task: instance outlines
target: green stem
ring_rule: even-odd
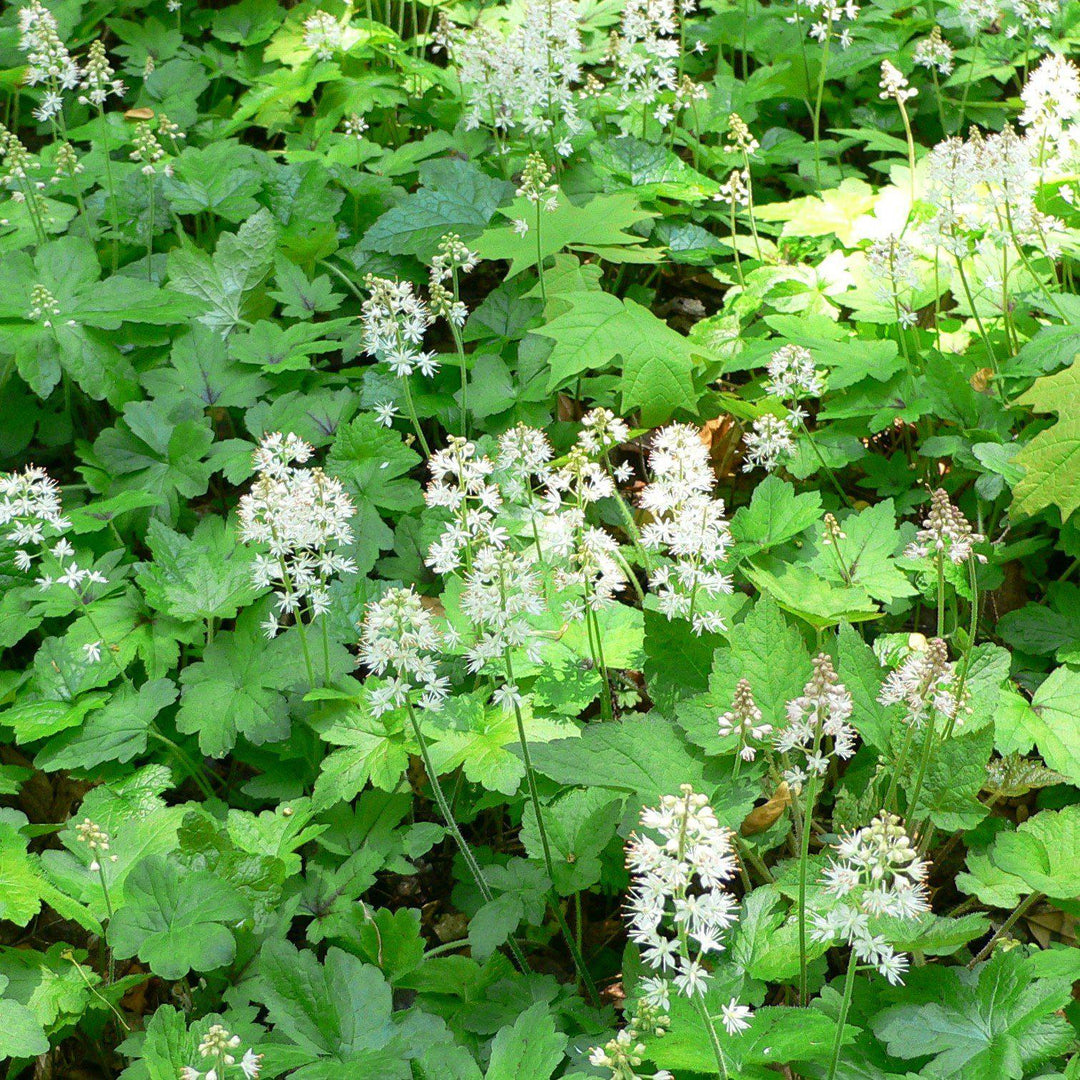
[[[147,275],[148,281],[152,283],[153,279],[152,266],[152,260],[154,229],[155,206],[154,191],[154,179],[152,175],[148,178],[149,206],[148,233],[147,238]]]
[[[945,592],[944,587],[943,553],[938,552],[936,556],[937,590],[937,612],[936,635],[940,638],[944,637]]]
[[[827,463],[813,439],[804,421],[800,421],[800,426],[811,446],[821,466],[825,471],[832,485],[844,504],[850,509],[854,509],[853,503],[839,484],[834,472]]]
[[[185,773],[191,777],[207,798],[215,798],[214,793],[205,778],[203,768],[193,761],[185,751],[175,742],[163,734],[152,725],[148,732],[149,737],[155,739],[165,745],[177,759]]]
[[[425,738],[411,702],[406,700],[406,709],[437,804],[445,824],[455,841],[475,881],[485,903],[492,903],[493,897],[476,860],[453,816],[445,796]],[[522,972],[528,973],[529,969],[524,955],[515,941],[510,937],[509,946]]]
[[[847,973],[845,979],[841,1009],[838,1017],[836,1034],[834,1038],[830,1065],[826,1080],[834,1080],[839,1064],[844,1028],[850,1007],[853,992],[855,972],[858,970],[853,952],[849,957]]]
[[[554,885],[554,864],[538,791],[535,775],[528,746],[528,740],[520,707],[515,698],[513,708],[523,760],[526,771],[527,784],[540,838],[544,862],[550,885],[548,896],[549,903],[571,952],[578,977],[585,986],[590,999],[594,1006],[599,1007],[600,1001],[595,983],[587,969],[583,955],[579,949],[574,935],[565,920]],[[511,656],[508,649],[504,655],[506,674],[509,685],[515,685]]]
[[[98,114],[101,124],[103,148],[105,162],[106,180],[109,192],[109,198],[113,229],[114,234],[112,238],[111,249],[111,262],[112,270],[115,274],[118,264],[118,250],[119,222],[116,195],[111,165],[111,148],[108,135],[108,123],[105,119],[104,109],[99,107]]]
[[[461,372],[461,423],[462,437],[468,438],[468,378],[466,357],[460,329],[452,318],[447,320],[449,322],[453,339],[458,355]],[[452,269],[453,298],[455,306],[459,300],[458,272],[456,266]]]
[[[541,203],[538,199],[536,203],[536,233],[537,267],[541,297],[543,308],[546,309],[547,299],[543,260],[543,254],[541,240],[541,220],[542,210]]]

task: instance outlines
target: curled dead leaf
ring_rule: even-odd
[[[746,817],[741,825],[740,830],[741,835],[748,836],[762,832],[769,828],[783,813],[785,809],[792,801],[791,791],[786,781],[781,781],[772,796],[762,805],[754,808]]]

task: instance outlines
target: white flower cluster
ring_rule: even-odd
[[[31,212],[40,212],[43,205],[43,199],[39,192],[46,187],[45,182],[31,177],[32,173],[40,171],[41,163],[35,160],[18,137],[0,123],[0,182],[11,191],[11,197],[14,202],[26,202],[29,194]]]
[[[881,66],[881,77],[879,83],[880,92],[879,97],[884,100],[892,99],[902,106],[905,101],[915,97],[918,93],[917,89],[910,87],[907,78],[888,60],[883,60]]]
[[[523,648],[531,662],[538,664],[540,640],[530,618],[543,614],[546,607],[540,577],[536,570],[523,562],[519,554],[508,548],[498,548],[488,545],[477,551],[465,576],[465,586],[461,596],[461,609],[472,624],[474,637],[466,652],[468,668],[474,673],[504,660],[511,650]],[[508,710],[521,705],[524,699],[516,684],[508,678],[495,691],[495,701]]]
[[[305,19],[303,25],[304,31],[303,42],[306,47],[312,50],[316,59],[323,60],[331,59],[343,46],[343,27],[335,17],[324,11],[318,10]]]
[[[625,422],[611,411],[605,408],[598,407],[591,410],[582,417],[582,427],[578,437],[578,443],[586,453],[595,456],[606,454],[612,449],[627,441],[629,437],[629,429]]]
[[[115,863],[118,857],[114,854],[106,855],[110,848],[110,836],[108,832],[101,828],[87,816],[83,821],[75,825],[76,840],[81,843],[85,843],[93,856],[92,860],[88,867],[91,872],[98,872],[101,868],[100,860],[103,856],[109,861]]]
[[[900,325],[906,328],[916,325],[917,317],[913,309],[912,294],[920,282],[915,253],[911,245],[896,235],[890,234],[872,242],[867,252],[867,264],[873,284],[875,296],[884,303],[895,307]]]
[[[952,73],[954,66],[954,53],[952,47],[942,36],[940,27],[936,26],[932,30],[930,36],[919,41],[913,52],[913,62],[918,66],[937,71],[941,75],[947,76]]]
[[[813,672],[801,695],[786,704],[787,723],[774,737],[774,746],[784,755],[797,752],[805,756],[805,765],[794,765],[784,770],[784,777],[793,789],[800,790],[810,775],[822,776],[826,773],[830,755],[845,760],[855,752],[856,731],[848,722],[853,712],[853,703],[850,693],[840,681],[828,656],[822,652],[812,662]],[[831,751],[826,742],[827,738],[832,740]]]
[[[796,0],[796,14],[788,17],[787,22],[801,26],[804,17],[808,23],[808,36],[822,44],[833,37],[842,49],[847,49],[852,41],[851,28],[839,26],[844,21],[853,22],[857,19],[860,10],[859,5],[852,0],[846,0],[842,4],[836,0]],[[805,17],[800,9],[806,9]]]
[[[663,796],[659,808],[644,808],[639,819],[643,828],[659,834],[659,842],[646,835],[633,834],[627,848],[627,865],[633,877],[628,906],[629,936],[641,949],[642,960],[660,974],[642,981],[643,1000],[650,1008],[668,1012],[671,986],[689,998],[703,994],[711,977],[704,958],[724,950],[724,936],[737,920],[738,900],[725,888],[738,869],[731,830],[720,825],[706,795],[695,793],[690,785],[682,785],[679,795]],[[750,1011],[732,1001],[723,1019],[732,1035],[745,1028]]]
[[[437,657],[443,640],[432,616],[415,590],[411,588],[390,588],[382,597],[367,606],[362,623],[357,662],[379,676],[388,675],[386,684],[371,691],[368,702],[376,716],[411,702],[414,690],[419,692],[415,704],[424,709],[438,711],[449,692],[449,679],[438,674]]]
[[[550,181],[551,171],[541,154],[535,152],[529,154],[522,172],[521,181],[516,191],[516,196],[525,198],[530,202],[548,212],[553,212],[557,209],[558,186]]]
[[[277,594],[277,614],[272,614],[263,626],[268,637],[274,637],[279,629],[279,614],[298,617],[306,603],[313,618],[326,612],[330,603],[329,583],[335,575],[356,573],[355,563],[335,549],[352,542],[353,536],[349,523],[356,509],[338,479],[327,476],[321,468],[301,469],[293,463],[303,464],[312,456],[313,448],[294,434],[272,433],[264,436],[253,456],[257,476],[250,491],[240,498],[238,513],[241,541],[266,547],[268,552],[257,555],[252,574],[257,587],[273,587]]]
[[[42,467],[28,466],[23,471],[0,474],[0,534],[19,549],[15,553],[16,564],[21,571],[29,571],[34,556],[26,549],[30,546],[41,547],[47,539],[60,535],[72,525],[63,515],[59,486]]]
[[[1022,90],[1021,99],[1024,107],[1018,122],[1040,143],[1040,158],[1046,151],[1060,158],[1075,154],[1077,135],[1071,128],[1080,115],[1080,71],[1072,61],[1058,54],[1050,54],[1031,72]]]
[[[588,1058],[593,1066],[610,1069],[610,1080],[674,1080],[674,1075],[667,1070],[660,1070],[645,1076],[639,1070],[645,1059],[646,1047],[643,1039],[647,1037],[664,1037],[670,1025],[670,1019],[665,1013],[650,1007],[646,1002],[637,1002],[627,1025],[602,1047],[593,1047]]]
[[[732,592],[732,578],[720,568],[733,541],[724,514],[724,502],[711,496],[715,481],[707,447],[695,426],[675,423],[655,434],[648,460],[653,479],[643,490],[639,505],[653,517],[642,531],[643,547],[666,554],[672,562],[655,570],[650,581],[665,617],[688,619],[695,634],[720,631],[726,626],[720,613],[707,607],[705,599]]]
[[[576,621],[611,604],[628,579],[620,562],[618,544],[609,533],[587,521],[587,507],[603,499],[615,497],[617,493],[612,477],[594,457],[606,456],[613,447],[625,441],[629,434],[625,424],[610,411],[602,408],[593,410],[584,417],[576,446],[572,448],[561,467],[547,473],[542,515],[536,519],[537,537],[544,556],[555,565],[555,583],[558,588],[574,592],[577,596],[563,605],[563,615],[569,621]]]
[[[33,0],[20,10],[18,19],[19,37],[19,50],[26,53],[27,69],[25,77],[26,84],[30,86],[44,85],[46,89],[40,104],[33,111],[33,116],[41,122],[53,120],[63,109],[63,93],[74,90],[78,86],[81,73],[58,34],[58,24],[51,12],[38,0]]]
[[[954,136],[936,145],[927,156],[926,199],[934,211],[921,230],[929,244],[941,247],[960,260],[978,254],[1007,268],[1022,260],[1009,254],[1016,244],[1037,246],[1051,258],[1057,255],[1063,226],[1060,220],[1040,210],[1036,204],[1042,170],[1052,158],[1072,158],[1075,146],[1070,128],[1061,136],[1047,137],[1034,109],[1026,114],[1032,125],[1023,137],[1007,124],[1002,131],[985,135],[973,129],[966,141]],[[1044,124],[1053,125],[1048,112],[1031,97],[1033,106],[1041,109]],[[987,277],[985,284],[1000,293],[1003,282]],[[1059,117],[1069,110],[1063,107]]]
[[[59,487],[43,468],[28,465],[23,471],[0,475],[0,536],[15,547],[14,560],[16,567],[23,572],[30,571],[36,558],[42,562],[42,571],[34,583],[43,590],[59,584],[70,588],[81,600],[85,600],[85,587],[94,584],[107,584],[107,577],[91,567],[79,567],[73,546],[62,534],[71,528],[71,521],[63,516]]]
[[[984,564],[987,560],[985,556],[974,552],[974,545],[985,543],[985,536],[974,531],[962,511],[951,503],[948,493],[941,487],[932,492],[930,509],[914,541],[905,549],[904,556],[911,559],[944,557],[959,566],[973,557]]]
[[[503,547],[509,539],[509,532],[496,522],[496,515],[502,504],[502,495],[497,484],[490,479],[496,465],[486,456],[478,455],[475,444],[461,437],[451,436],[446,447],[433,453],[427,463],[431,478],[425,493],[425,501],[429,507],[444,507],[452,513],[452,519],[439,538],[431,544],[425,561],[437,574],[449,574],[468,561],[471,552],[481,545]]]
[[[157,139],[149,123],[139,122],[135,128],[133,139],[134,147],[128,157],[133,161],[141,164],[141,172],[148,177],[153,176],[156,171],[157,164],[164,156],[164,151]]]
[[[104,45],[100,40],[96,40],[90,45],[82,79],[78,86],[83,92],[78,99],[81,104],[91,104],[101,110],[109,95],[122,98],[126,92],[126,87],[123,81],[114,77],[115,73],[108,61]]]
[[[526,136],[546,135],[560,122],[566,132],[556,145],[560,155],[567,156],[572,150],[569,138],[581,128],[574,85],[581,80],[583,55],[579,23],[579,6],[575,0],[525,0],[518,25],[505,35],[485,26],[457,27],[441,15],[435,41],[446,50],[456,67],[466,103],[465,125],[470,129],[488,125],[500,133],[519,128]]]
[[[545,482],[549,472],[549,463],[553,457],[553,449],[545,434],[538,429],[520,423],[499,435],[496,462],[500,487],[507,497],[515,501],[527,499],[531,502],[532,489],[534,481]]]
[[[749,207],[751,198],[750,177],[749,170],[736,168],[730,174],[713,196],[714,201],[726,203],[735,208],[744,207]]]
[[[439,243],[438,250],[430,263],[429,290],[430,306],[434,315],[444,317],[455,327],[463,327],[468,314],[466,304],[454,298],[455,292],[445,287],[444,282],[450,280],[456,283],[458,273],[470,273],[478,263],[478,256],[463,243],[458,235],[450,233],[444,236]]]
[[[235,1067],[244,1080],[258,1080],[262,1067],[263,1055],[256,1053],[249,1047],[238,1060],[235,1053],[241,1045],[241,1037],[230,1033],[222,1024],[213,1024],[199,1043],[198,1052],[203,1059],[213,1059],[213,1065],[205,1072],[191,1066],[182,1067],[179,1074],[180,1080],[226,1080],[228,1072]]]
[[[624,8],[619,32],[612,34],[608,51],[623,109],[639,106],[644,109],[653,104],[666,92],[675,92],[678,87],[678,65],[681,49],[679,33],[681,19],[694,13],[697,0],[628,0]],[[675,110],[664,102],[653,110],[653,116],[664,128],[672,120]]]
[[[872,932],[871,919],[884,915],[912,921],[930,910],[928,890],[924,881],[929,867],[917,854],[898,816],[882,812],[866,827],[843,839],[823,878],[826,892],[842,901],[825,915],[814,913],[811,937],[818,942],[843,942],[851,946],[856,962],[878,970],[891,984],[901,984],[908,965],[907,955],[896,951],[883,935]]]
[[[369,356],[386,362],[395,376],[406,377],[418,369],[429,378],[436,373],[439,366],[432,353],[421,349],[425,333],[433,321],[428,305],[415,293],[411,283],[367,275],[365,285],[370,294],[361,307],[363,347]]]
[[[941,638],[932,638],[922,648],[913,648],[897,668],[889,673],[882,687],[878,700],[882,705],[901,704],[905,706],[905,723],[920,729],[935,710],[948,719],[957,719],[963,703],[958,698],[959,688],[954,664],[949,662],[947,645]]]
[[[628,579],[618,559],[619,547],[617,541],[603,529],[587,523],[584,508],[571,506],[547,516],[541,521],[540,536],[543,551],[555,564],[554,579],[557,589],[575,592],[576,598],[565,601],[562,610],[563,617],[571,623],[586,618],[586,612],[595,612],[614,603],[616,594],[625,587]]]
[[[958,13],[967,32],[973,37],[993,26],[1003,40],[1022,39],[1019,48],[1024,50],[1033,46],[1042,49],[1050,49],[1051,41],[1047,32],[1064,8],[1058,0],[972,0],[961,0]]]
[[[770,472],[792,457],[796,450],[794,434],[804,423],[808,415],[801,403],[805,398],[820,396],[824,390],[824,374],[815,368],[810,349],[790,343],[773,352],[767,367],[768,377],[763,387],[769,395],[778,398],[788,410],[783,418],[767,412],[754,420],[751,430],[744,434],[744,453],[743,470],[748,472],[759,466]]]
[[[736,686],[731,709],[718,718],[718,734],[722,737],[738,734],[739,756],[747,762],[755,760],[757,752],[754,742],[760,743],[770,735],[773,730],[770,724],[763,722],[763,714],[756,704],[749,681],[741,677]]]

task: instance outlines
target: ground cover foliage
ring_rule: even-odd
[[[1080,300],[1077,293],[1080,74],[1072,64],[1080,7],[1051,0],[780,0],[516,0],[512,3],[19,0],[0,13],[0,1046],[8,1076],[197,1080],[447,1080],[1079,1077],[1076,922],[1080,889]]]

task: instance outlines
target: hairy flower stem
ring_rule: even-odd
[[[911,204],[905,223],[900,235],[902,237],[912,218],[916,197],[916,184],[915,169],[916,165],[915,150],[915,143],[909,117],[902,97],[897,97],[896,99],[905,131],[909,170],[909,188]]]
[[[992,370],[997,377],[999,369],[996,354],[990,342],[987,332],[977,309],[963,265],[964,261],[962,257],[956,255],[955,259],[958,273],[965,296],[986,349]],[[1003,396],[1004,392],[999,384],[999,393]]]
[[[425,456],[430,458],[431,454],[430,448],[424,435],[417,415],[408,377],[404,377],[401,381],[404,388],[407,411],[414,430]]]
[[[105,164],[106,180],[108,188],[113,230],[113,235],[111,245],[111,265],[113,273],[117,271],[118,261],[118,239],[120,230],[116,194],[111,165],[111,148],[108,133],[108,123],[105,119],[104,109],[99,106],[98,115],[102,133],[103,152]]]
[[[708,1034],[712,1051],[721,1077],[725,1080],[729,1080],[731,1075],[728,1069],[726,1061],[712,1017],[710,1016],[702,994],[695,994],[693,999],[696,1008]]]
[[[70,947],[61,952],[61,957],[71,962],[88,990],[110,1009],[119,1023],[125,1031],[131,1032],[130,1026],[126,1021],[123,1015],[112,1002],[111,1002],[91,983],[82,966],[76,958],[74,952]]]
[[[825,38],[817,88],[815,103],[812,116],[815,159],[816,182],[820,189],[821,186],[820,124],[824,90],[827,72],[827,67],[832,36],[831,21]]]
[[[459,360],[461,381],[461,434],[463,438],[468,438],[468,377],[467,364],[463,341],[460,329],[452,317],[448,321]],[[457,265],[452,267],[452,285],[453,299],[455,306],[460,300],[459,283]]]
[[[892,771],[889,785],[885,799],[882,805],[891,812],[895,812],[897,808],[896,804],[899,778],[903,775],[914,739],[916,729],[914,724],[909,724],[899,756]]]
[[[932,712],[926,723],[926,730],[920,755],[920,762],[915,784],[908,806],[908,814],[909,818],[916,810],[927,768],[932,755],[936,730],[934,715]]]
[[[107,921],[111,923],[113,916],[113,909],[105,878],[103,865],[99,858],[97,871],[102,890],[107,916]],[[105,945],[108,957],[107,966],[107,985],[111,985],[115,980],[115,962],[112,949]]]
[[[825,460],[820,450],[814,441],[804,421],[799,421],[802,432],[811,446],[822,468],[826,473],[833,487],[845,505],[850,509],[854,510],[854,505],[839,483],[834,472]]]
[[[853,950],[849,957],[848,966],[844,986],[840,1012],[838,1016],[836,1032],[833,1044],[831,1058],[827,1080],[834,1080],[839,1065],[844,1028],[850,1007],[854,985],[854,978],[858,967]]]
[[[294,609],[295,621],[299,634],[310,690],[314,690],[316,686],[314,671],[305,625],[302,620],[299,609],[292,604],[293,590],[290,576],[283,556],[279,556],[279,564],[282,575],[282,580],[287,598],[290,602],[290,609]]]
[[[962,702],[965,685],[970,670],[971,658],[978,627],[979,609],[979,596],[976,565],[975,559],[971,557],[968,561],[970,586],[972,593],[970,630],[963,664],[957,684],[956,694],[957,708],[953,715],[949,718],[941,738],[942,743],[950,737],[955,726]]]
[[[806,895],[809,851],[814,809],[817,797],[818,778],[816,773],[812,773],[807,779],[806,800],[801,822],[798,894],[798,923],[800,966],[799,983],[799,1004],[805,1006],[808,1002],[807,941],[807,914]],[[814,744],[814,757],[820,752],[820,726]]]
[[[152,266],[153,241],[154,237],[155,201],[154,192],[154,178],[152,174],[148,179],[148,199],[149,203],[147,245],[147,280],[152,283],[153,279]]]
[[[544,261],[541,235],[542,207],[539,199],[536,203],[536,235],[537,269],[541,298],[543,309],[546,309],[547,299],[546,286],[544,272]]]
[[[406,700],[406,709],[410,722],[435,799],[444,823],[454,839],[475,881],[485,903],[492,902],[493,896],[484,878],[479,865],[455,820],[440,783],[437,771],[431,758],[429,748],[411,701]],[[522,972],[528,973],[529,969],[524,954],[511,936],[507,943]]]
[[[625,530],[637,554],[646,570],[651,572],[652,564],[649,554],[642,545],[640,539],[640,532],[634,519],[633,514],[616,483],[614,499],[624,523]],[[609,475],[613,474],[609,453],[606,449],[603,454],[604,466]]]
[[[979,952],[967,965],[969,970],[983,960],[990,956],[995,946],[1012,928],[1026,912],[1037,903],[1046,898],[1044,893],[1034,892],[1024,900],[1020,902],[983,948]]]
[[[526,775],[530,799],[536,820],[538,833],[540,838],[546,872],[549,880],[548,901],[572,956],[579,980],[586,988],[591,1003],[597,1008],[601,1004],[595,983],[588,970],[581,950],[565,919],[554,884],[554,866],[549,839],[537,788],[535,772],[528,746],[528,739],[520,706],[515,696],[513,703],[513,708]],[[513,686],[515,682],[510,651],[503,653],[508,684]]]
[[[936,556],[937,598],[937,611],[936,636],[944,639],[945,590],[944,573],[944,557],[942,552],[938,552]]]

